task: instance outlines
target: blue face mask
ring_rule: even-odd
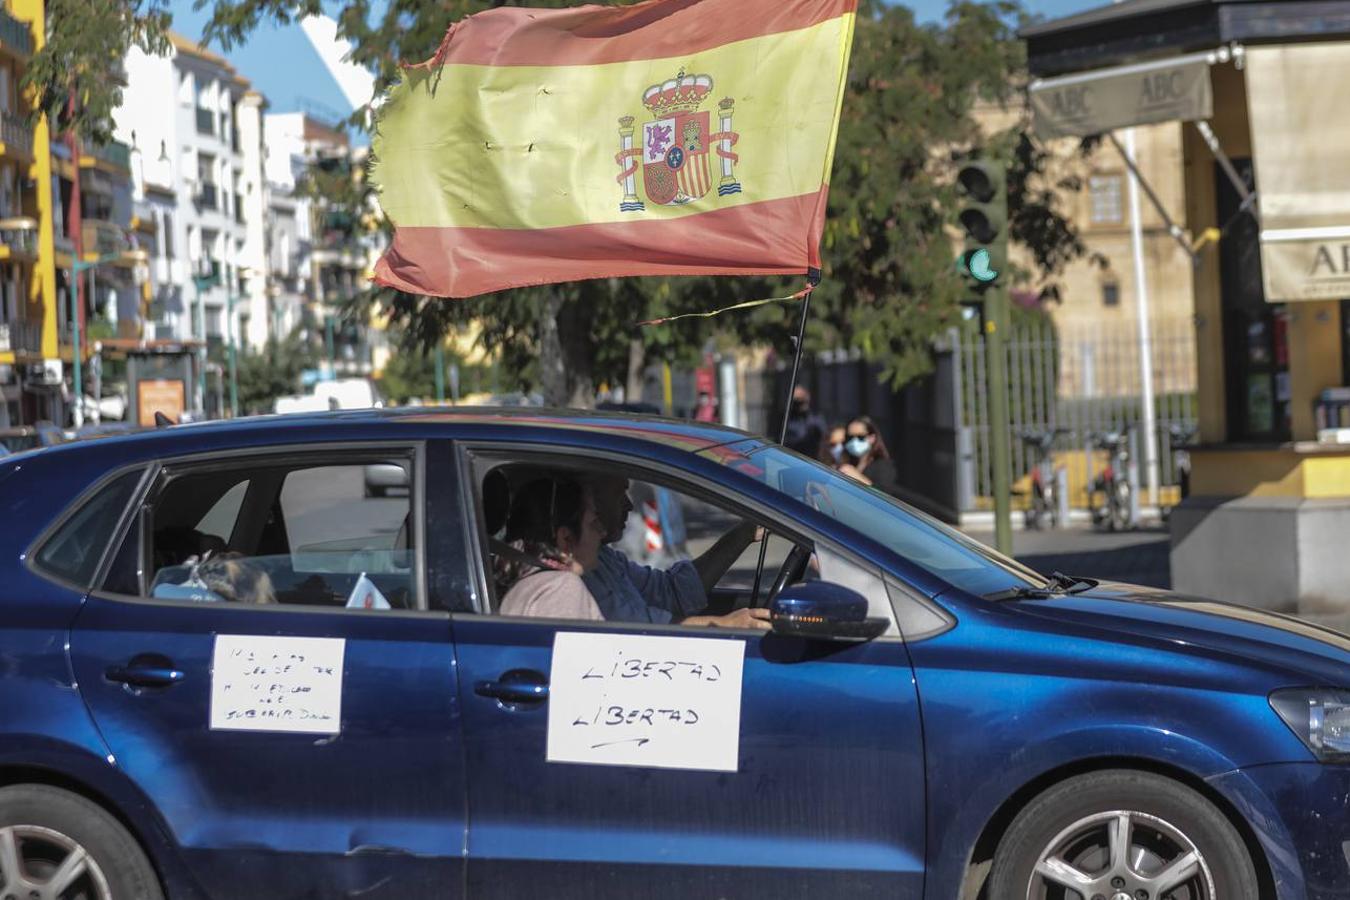
[[[843,455],[844,447],[842,443],[838,444],[832,444],[830,447],[830,453],[835,463],[841,462]]]
[[[871,447],[871,443],[867,438],[855,437],[851,437],[846,441],[845,448],[851,457],[860,459],[867,454]]]

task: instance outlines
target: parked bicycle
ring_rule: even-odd
[[[1189,495],[1190,485],[1191,463],[1189,451],[1185,448],[1191,444],[1197,432],[1197,426],[1174,423],[1168,426],[1169,444],[1172,466],[1181,501]],[[1173,506],[1162,510],[1163,521],[1168,522]]]
[[[1173,466],[1181,499],[1185,499],[1189,494],[1191,467],[1190,455],[1186,447],[1191,444],[1197,433],[1197,426],[1193,425],[1171,424],[1169,428],[1169,445],[1171,449]]]
[[[1091,434],[1093,446],[1107,451],[1109,457],[1106,467],[1091,483],[1090,500],[1092,520],[1095,527],[1111,531],[1123,531],[1132,529],[1135,525],[1132,503],[1132,488],[1127,477],[1129,456],[1127,430],[1096,433]],[[1101,504],[1097,506],[1096,497],[1099,492],[1103,495]]]
[[[1024,514],[1024,525],[1029,529],[1040,530],[1048,520],[1050,529],[1059,528],[1059,517],[1058,478],[1051,451],[1055,440],[1059,435],[1067,433],[1067,429],[1055,428],[1047,431],[1028,429],[1019,430],[1018,434],[1022,441],[1032,450],[1034,461],[1030,471],[1031,479],[1031,496]]]

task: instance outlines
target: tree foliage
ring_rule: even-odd
[[[813,297],[807,350],[859,346],[897,385],[927,370],[932,337],[956,321],[963,287],[954,269],[954,174],[960,158],[978,151],[1007,162],[1012,235],[1032,264],[1021,276],[1054,294],[1054,276],[1085,250],[1069,222],[1056,210],[1059,193],[1078,187],[1071,181],[1051,182],[1046,173],[1047,155],[1028,137],[1022,90],[1026,79],[1024,49],[1014,33],[1022,12],[1014,0],[983,3],[955,0],[940,24],[919,24],[907,8],[861,0],[836,152],[822,253],[824,281]],[[360,301],[384,307],[411,345],[429,347],[476,319],[485,348],[498,353],[506,370],[532,375],[551,402],[586,403],[598,382],[622,383],[638,360],[693,360],[712,338],[771,345],[786,353],[796,326],[797,306],[782,304],[710,319],[694,319],[638,330],[637,321],[793,292],[802,280],[684,278],[680,279],[611,279],[513,291],[462,301],[447,301],[370,288]],[[387,0],[345,0],[338,17],[339,33],[353,44],[351,60],[375,72],[380,89],[397,80],[399,62],[429,59],[453,20],[500,5],[567,6],[572,0]],[[213,9],[204,37],[230,50],[263,22],[287,23],[321,9],[318,0],[197,0]],[[346,207],[360,228],[388,230],[388,222],[371,221],[370,187],[358,180],[353,191],[329,185],[316,190],[331,208]],[[1004,110],[1011,127],[995,134],[982,130],[977,108]],[[138,9],[142,0],[97,0]],[[365,123],[363,110],[352,123]]]
[[[122,102],[124,79],[121,75],[127,51],[134,46],[155,54],[168,52],[167,31],[171,21],[167,0],[45,0],[45,45],[33,55],[22,82],[35,92],[34,116],[46,113],[54,136],[73,130],[82,138],[99,144],[112,140],[113,112]]]
[[[299,393],[302,389],[302,371],[318,366],[318,358],[310,344],[294,334],[282,340],[272,339],[259,352],[244,352],[238,357],[237,371],[240,407],[246,414],[270,413],[277,397]]]

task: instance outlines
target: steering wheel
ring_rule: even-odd
[[[781,591],[790,584],[800,579],[804,573],[812,554],[811,548],[801,545],[794,545],[781,567],[769,592],[765,606],[769,606]]]

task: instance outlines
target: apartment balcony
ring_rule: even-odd
[[[196,205],[201,209],[217,210],[219,203],[218,189],[215,184],[205,183],[200,186],[196,199]]]
[[[212,111],[198,107],[196,109],[196,129],[199,134],[208,135],[215,135],[216,131],[215,124],[215,117]]]
[[[40,355],[42,351],[42,322],[17,321],[15,322],[0,322],[0,353]]]
[[[132,247],[126,228],[110,221],[94,219],[84,219],[82,223],[83,253],[87,256],[93,254],[100,256],[120,255]]]
[[[30,26],[26,23],[20,21],[0,8],[0,49],[23,60],[27,60],[34,51],[34,43]]]
[[[38,253],[38,233],[36,228],[8,228],[0,227],[0,261],[9,260],[18,260],[31,261],[36,260]],[[35,224],[34,220],[28,219],[28,223]],[[0,225],[4,225],[4,220],[0,220]],[[14,222],[23,220],[9,220]]]
[[[115,141],[105,145],[87,147],[81,157],[80,162],[82,168],[89,168],[100,164],[104,167],[114,169],[120,172],[130,172],[130,147],[123,143]]]
[[[0,155],[24,159],[29,161],[33,160],[33,130],[26,117],[8,111],[0,113]]]

